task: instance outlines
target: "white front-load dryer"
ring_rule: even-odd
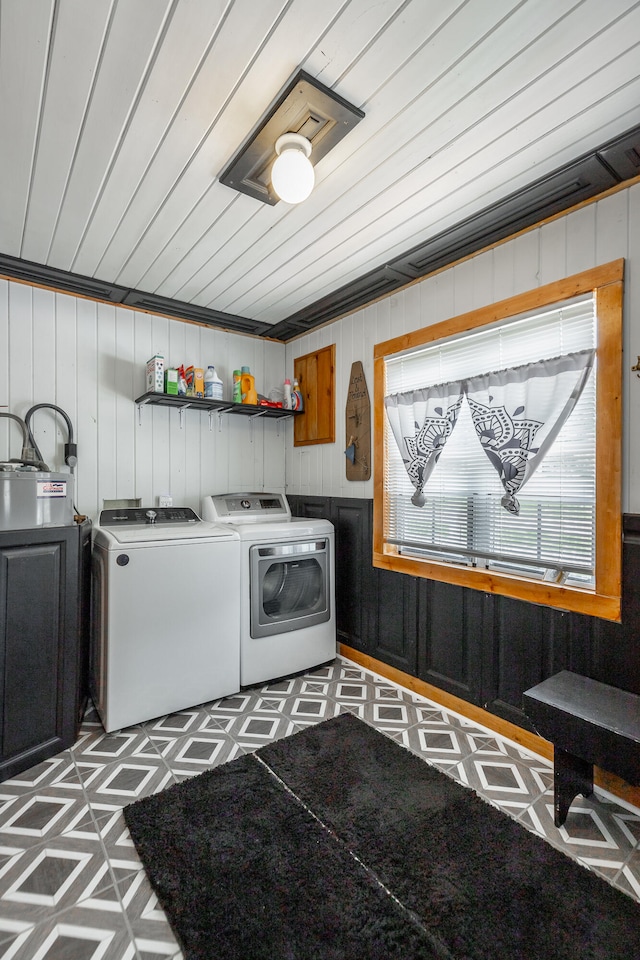
[[[235,530],[240,538],[240,576],[241,598],[240,633],[240,681],[243,688],[310,669],[334,659],[337,652],[335,613],[334,526],[326,519],[292,518],[286,495],[279,493],[233,493],[204,497],[201,509],[203,518]]]
[[[107,733],[237,692],[240,688],[239,616],[240,604],[240,539],[232,528],[204,521],[189,508],[103,510],[93,532],[92,571],[93,579],[91,681],[93,699]]]

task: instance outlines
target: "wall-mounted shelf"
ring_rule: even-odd
[[[134,400],[140,412],[144,405],[172,407],[178,409],[182,418],[184,410],[189,409],[201,410],[209,413],[236,415],[253,418],[262,417],[279,420],[297,416],[304,412],[289,410],[282,408],[240,403],[235,403],[228,401],[179,396],[151,392],[147,392]]]

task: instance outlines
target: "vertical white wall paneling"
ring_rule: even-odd
[[[202,438],[201,459],[200,487],[197,498],[199,503],[208,490],[212,493],[216,476],[217,466],[218,414],[202,416],[201,434]],[[218,346],[218,342],[223,343],[224,334],[220,331],[202,328],[201,364],[205,371],[209,364],[214,365],[218,376],[224,379],[221,368],[224,364],[223,348]]]
[[[140,463],[140,473],[141,483],[136,494],[145,506],[155,506],[157,496],[162,493],[173,495],[173,471],[176,451],[172,443],[171,426],[177,416],[176,411],[161,407],[143,407],[138,421],[151,443],[147,464]],[[172,367],[182,363],[184,356],[184,333],[183,324],[176,324],[164,317],[152,316],[148,349],[140,364],[140,392],[136,391],[136,396],[146,391],[146,362],[157,353],[161,353],[167,364]],[[174,341],[174,336],[179,339],[178,349]],[[149,475],[149,463],[152,467]]]
[[[419,283],[414,283],[406,288],[401,294],[403,303],[403,332],[408,332],[416,329],[416,324],[422,327],[421,318],[421,292]]]
[[[540,229],[533,229],[522,234],[513,241],[515,249],[514,270],[514,284],[516,293],[525,292],[540,286]]]
[[[97,328],[97,373],[98,387],[97,410],[98,446],[97,450],[98,464],[98,496],[99,508],[102,509],[104,499],[118,499],[117,472],[117,434],[115,385],[117,358],[115,307],[109,304],[98,303],[96,316]]]
[[[6,413],[15,413],[10,406],[9,374],[10,366],[9,343],[9,285],[8,281],[0,279],[0,411]],[[16,425],[3,416],[0,420],[0,461],[4,461],[13,456],[19,456],[19,449],[15,444],[21,444],[20,432]]]
[[[589,269],[595,264],[596,234],[596,204],[588,204],[566,217],[567,236],[566,276]]]
[[[52,392],[41,398],[39,386],[36,392],[37,402],[51,402],[64,410],[71,422],[74,440],[77,444],[77,334],[76,299],[63,294],[54,294],[53,305],[55,313],[55,339],[52,345],[51,364],[53,377]],[[77,467],[71,471],[64,463],[64,445],[69,437],[69,431],[62,415],[50,410],[43,410],[36,413],[32,422],[36,426],[47,423],[55,424],[57,440],[55,457],[48,462],[52,469],[61,472],[72,472],[74,476],[74,503],[77,509],[78,502],[76,486],[77,482]],[[38,311],[34,310],[36,317]]]
[[[630,368],[637,363],[640,352],[640,257],[640,188],[628,192],[629,211],[628,216],[628,249],[625,270],[625,307],[623,371],[626,388],[623,397],[624,425],[623,446],[624,461],[623,508],[632,513],[640,513],[640,432],[638,426],[640,410],[640,376]]]
[[[491,250],[473,257],[472,261],[473,267],[473,308],[477,308],[492,303],[493,282],[492,284],[492,255]]]
[[[540,286],[559,280],[568,274],[566,263],[567,245],[567,218],[563,217],[552,221],[540,228]]]
[[[461,263],[454,268],[454,307],[455,315],[463,314],[474,308],[474,264],[472,258]]]
[[[595,209],[595,263],[603,263],[626,256],[629,252],[629,226],[628,222],[629,202],[629,190],[624,190],[613,194],[593,205]],[[631,362],[627,362],[628,352],[623,354],[622,387],[623,409],[627,409],[627,415],[623,415],[623,461],[622,466],[623,488],[622,505],[623,511],[627,511],[631,492],[627,483],[631,453],[630,436],[636,418],[632,415],[633,407],[625,403],[629,386]],[[633,316],[629,291],[625,291],[625,318],[627,322],[623,324],[623,347],[628,343],[628,334],[629,322]],[[633,267],[627,262],[626,276],[627,282],[633,272]],[[635,313],[637,318],[638,305],[636,300]],[[633,440],[637,443],[635,436]]]
[[[207,417],[201,412],[187,411],[184,416],[182,426],[178,432],[182,443],[180,447],[183,462],[182,483],[178,498],[181,503],[189,503],[198,502],[200,497],[200,485],[201,453],[203,421]],[[197,366],[202,366],[201,333],[201,328],[193,324],[185,324],[185,354],[188,363]]]
[[[75,486],[76,506],[80,513],[96,518],[103,504],[99,501],[98,418],[99,372],[98,357],[97,318],[98,303],[79,298],[76,302],[77,318],[77,358],[76,385],[78,401],[77,414],[75,423],[78,448],[78,463]]]
[[[10,283],[9,298],[10,331],[9,336],[9,412],[23,418],[32,403],[33,359],[33,288],[23,284]],[[16,425],[13,425],[9,434],[10,457],[20,457],[21,437]]]
[[[230,476],[230,463],[233,457],[231,422],[229,416],[216,414],[212,420],[212,431],[209,435],[210,448],[213,460],[211,474],[205,477],[203,483],[202,496],[211,494],[228,492],[234,489]],[[231,401],[233,394],[233,369],[232,352],[237,338],[225,331],[216,331],[214,337],[214,350],[211,360],[216,367],[216,371],[223,381],[223,398]],[[281,483],[284,483],[284,467],[282,462],[280,469]]]
[[[115,309],[115,331],[116,347],[114,371],[114,409],[116,428],[116,473],[117,495],[119,499],[130,499],[136,497],[135,456],[135,417],[131,402],[132,397],[137,395],[135,388],[139,375],[135,362],[135,338],[134,334],[135,312],[119,307]]]
[[[77,430],[78,399],[77,352],[77,298],[63,294],[56,294],[55,299],[56,332],[55,347],[55,403],[67,413],[71,420],[75,438]],[[67,439],[65,426],[63,423],[63,444]]]
[[[497,302],[511,297],[516,293],[515,286],[515,251],[513,241],[497,244],[492,253],[493,279],[493,301]]]
[[[31,346],[32,352],[31,371],[28,367],[29,358],[24,358],[22,372],[14,378],[15,396],[21,418],[36,400],[53,400],[55,388],[55,313],[53,307],[53,294],[35,288],[32,293],[29,314],[29,325],[31,329]],[[56,425],[51,416],[39,412],[34,416],[40,418],[39,445],[44,459],[49,463],[55,464],[56,445]]]
[[[172,495],[174,505],[187,505],[184,500],[184,434],[180,427],[180,417],[178,411],[161,407],[155,407],[148,412],[152,414],[153,432],[153,497],[163,493]],[[156,353],[164,354],[166,364],[171,367],[188,366],[190,362],[187,352],[187,329],[188,325],[162,318],[154,317],[152,330],[153,336],[153,343],[149,358]],[[183,425],[187,415],[186,410],[183,415]]]
[[[33,343],[32,382],[30,392],[29,402],[21,414],[25,415],[28,408],[37,403],[56,403],[56,346],[58,334],[55,304],[55,294],[51,291],[33,288]],[[31,424],[33,433],[44,460],[52,471],[60,470],[63,463],[62,445],[66,430],[54,411],[38,410],[32,415]]]
[[[596,213],[595,246],[595,262],[603,263],[626,256],[628,248],[628,213],[629,193],[628,189],[617,192],[593,205]]]
[[[438,274],[424,282],[426,309],[422,311],[424,316],[425,312],[429,319],[424,325],[432,325],[455,315],[454,304],[455,300],[454,279],[454,271],[450,269]],[[493,269],[493,255],[490,262],[491,269]]]
[[[135,497],[139,497],[145,506],[156,505],[153,496],[153,431],[155,427],[155,417],[149,407],[142,407],[139,412],[137,408],[133,410],[134,422],[134,468],[136,480]],[[146,391],[146,362],[155,353],[153,331],[154,318],[150,315],[140,312],[135,312],[133,362],[134,366],[133,381],[133,397],[138,397]],[[167,461],[166,470],[168,473],[168,457]]]
[[[284,420],[279,421],[265,421],[263,426],[264,438],[264,446],[262,476],[263,489],[284,492],[284,476],[282,468],[286,455],[285,439],[289,436],[286,428],[289,421]],[[268,398],[271,391],[278,391],[281,397],[285,374],[284,352],[281,345],[267,341],[264,346],[263,353],[263,392]]]

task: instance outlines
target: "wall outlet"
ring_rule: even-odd
[[[158,507],[173,507],[173,500],[171,495],[158,495]]]

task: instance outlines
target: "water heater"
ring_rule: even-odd
[[[0,467],[0,530],[10,530],[43,527],[55,527],[72,525],[74,521],[74,478],[72,474],[32,470],[16,467],[16,463],[2,463]]]

